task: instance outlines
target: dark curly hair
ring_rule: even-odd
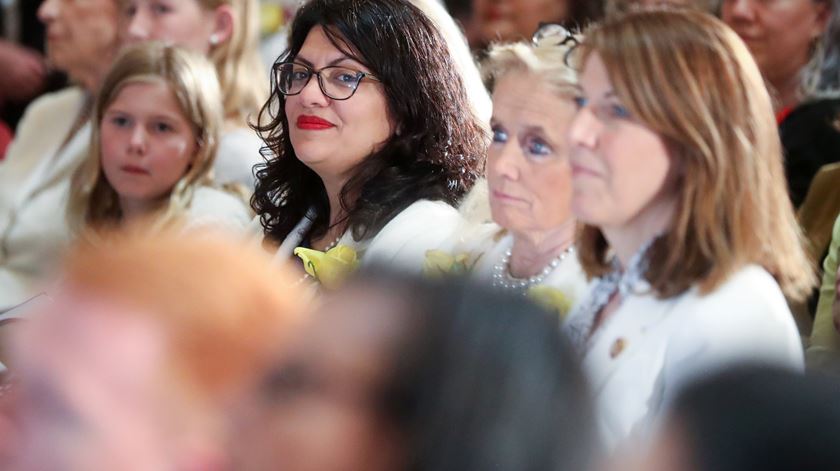
[[[291,27],[288,50],[278,58],[277,63],[295,59],[312,27],[322,26],[327,37],[339,50],[368,67],[383,83],[390,115],[394,118],[398,132],[354,169],[351,177],[341,190],[340,201],[345,217],[337,223],[346,224],[357,241],[372,237],[400,211],[420,199],[443,201],[454,205],[471,187],[482,171],[487,139],[477,117],[473,115],[464,84],[450,56],[447,43],[430,20],[407,0],[311,0],[299,10]],[[289,137],[289,124],[285,112],[285,99],[273,80],[271,96],[260,112],[257,130],[265,142],[266,163],[256,167],[257,185],[251,203],[270,241],[281,242],[310,209],[315,209],[310,239],[322,236],[329,230],[330,208],[326,191],[320,177],[298,159]]]

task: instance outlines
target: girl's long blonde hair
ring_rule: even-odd
[[[259,34],[260,29],[259,5],[257,0],[197,0],[205,9],[212,10],[224,5],[231,5],[235,17],[232,36],[226,41],[214,47],[209,56],[215,66],[222,92],[222,98],[224,106],[225,118],[241,126],[247,126],[252,118],[256,119],[260,109],[267,99],[269,90],[269,79],[259,54],[260,42]]]
[[[104,80],[95,105],[92,126],[90,156],[74,175],[71,185],[68,216],[72,228],[79,232],[86,228],[99,229],[120,225],[122,214],[117,193],[102,171],[100,134],[101,124],[106,111],[126,85],[137,83],[164,83],[170,88],[180,107],[180,111],[190,123],[198,147],[189,168],[172,190],[168,203],[154,222],[155,227],[166,226],[184,212],[190,205],[196,186],[210,183],[212,169],[223,119],[220,88],[213,66],[201,55],[174,47],[152,42],[129,47],[121,54]]]
[[[794,300],[807,296],[815,282],[815,274],[802,243],[801,233],[788,195],[783,166],[782,149],[770,97],[757,66],[745,44],[730,28],[712,16],[689,8],[661,7],[631,11],[608,19],[587,31],[582,50],[582,62],[595,53],[601,58],[617,95],[642,124],[660,135],[667,144],[673,165],[680,169],[676,215],[668,232],[651,247],[647,278],[657,296],[670,298],[696,285],[706,294],[721,285],[732,273],[747,264],[760,265],[775,277],[783,291]],[[598,227],[584,226],[578,251],[584,268],[590,276],[604,275],[610,268],[607,241]]]

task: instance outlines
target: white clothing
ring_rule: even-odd
[[[86,124],[62,147],[84,104],[86,95],[82,89],[73,87],[40,98],[29,106],[18,127],[16,136],[9,148],[5,159],[0,165],[0,308],[12,306],[24,301],[33,293],[39,280],[48,272],[72,236],[65,217],[71,177],[77,168],[88,156],[91,130],[90,123]]]
[[[460,227],[461,218],[457,210],[445,202],[421,200],[412,204],[395,216],[373,237],[365,241],[355,241],[349,230],[341,237],[338,244],[350,246],[356,250],[363,266],[373,263],[381,263],[407,271],[420,273],[423,267],[427,251],[440,248],[445,242],[452,239],[456,230]],[[290,233],[281,245],[275,256],[275,262],[284,263],[292,256],[294,249],[300,245],[311,227],[311,221],[305,217]],[[256,217],[250,228],[251,233],[259,226],[259,217]]]
[[[248,128],[239,128],[223,133],[220,138],[214,165],[213,173],[215,182],[220,184],[237,183],[243,185],[251,194],[255,191],[256,179],[252,171],[255,165],[264,162],[259,150],[264,144],[256,132]]]
[[[239,234],[243,233],[253,217],[249,206],[240,198],[227,192],[207,186],[203,186],[196,189],[189,207],[185,216],[187,228],[191,230],[201,228],[221,229]]]
[[[660,300],[651,293],[647,282],[638,283],[617,309],[598,329],[590,340],[583,359],[583,370],[588,374],[595,398],[599,425],[606,443],[610,448],[619,445],[636,433],[645,433],[647,427],[679,389],[687,383],[725,367],[744,362],[768,363],[797,370],[803,370],[803,352],[795,323],[782,292],[773,277],[759,266],[751,265],[739,270],[713,292],[701,296],[695,287],[678,296]],[[575,334],[574,325],[586,324],[587,313],[577,309],[565,323],[568,332]]]

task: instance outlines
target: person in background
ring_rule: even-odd
[[[488,92],[482,80],[481,74],[474,57],[470,50],[466,37],[453,18],[439,0],[411,0],[412,4],[423,12],[434,24],[445,41],[456,70],[463,80],[472,112],[478,119],[489,136],[490,130],[489,122],[492,111],[492,103]]]
[[[791,200],[795,207],[799,207],[805,198],[813,178],[822,165],[840,160],[840,134],[833,125],[840,111],[840,100],[834,97],[830,99],[803,88],[804,71],[826,45],[835,50],[834,38],[822,37],[836,4],[833,0],[795,0],[777,1],[743,0],[722,0],[721,17],[747,44],[774,96],[774,107],[785,156],[785,168]]]
[[[612,447],[643,431],[682,385],[696,377],[737,362],[753,360],[777,364],[794,370],[803,368],[802,344],[784,295],[801,300],[812,290],[815,279],[785,187],[781,152],[770,100],[759,71],[742,40],[720,20],[694,9],[662,6],[611,17],[586,32],[581,51],[579,110],[570,127],[573,214],[584,224],[577,248],[585,273],[594,278],[590,294],[572,313],[564,326],[581,353],[595,392],[601,430]]]
[[[15,130],[27,106],[41,94],[56,91],[67,86],[66,76],[51,65],[45,56],[46,42],[45,27],[38,19],[37,12],[43,0],[4,0],[0,5],[0,62],[0,69],[5,72],[0,79],[0,120],[6,123],[10,129]]]
[[[378,259],[421,270],[426,252],[451,237],[461,218],[453,207],[473,184],[482,168],[486,142],[484,131],[444,38],[426,15],[407,0],[312,0],[298,11],[290,32],[290,50],[276,62],[272,98],[264,106],[259,129],[275,157],[258,171],[258,185],[251,205],[257,213],[267,242],[280,245],[275,258],[285,262],[295,250],[300,254],[324,253],[336,248],[353,252],[364,263]],[[387,17],[389,28],[381,26]]]
[[[717,15],[720,8],[721,0],[607,0],[606,13],[610,15],[625,13],[629,9],[639,7],[637,6],[647,7],[662,4],[666,4],[683,5],[697,8],[710,14]]]
[[[590,22],[598,19],[603,13],[603,0],[472,0],[471,15],[468,25],[467,32],[474,50],[482,50],[495,42],[514,42],[528,39],[543,23],[557,23],[573,30],[578,30],[584,27]]]
[[[18,127],[16,136],[0,166],[0,308],[17,304],[28,298],[71,237],[65,216],[71,176],[88,155],[91,129],[90,120],[93,100],[117,50],[118,44],[117,28],[118,14],[117,0],[44,0],[39,10],[39,17],[47,26],[47,56],[55,67],[66,71],[76,85],[61,91],[43,96],[31,104]]]
[[[806,376],[764,366],[753,365],[735,367],[699,381],[680,393],[670,408],[665,421],[640,460],[623,460],[614,467],[616,471],[734,471],[752,470],[773,471],[828,470],[840,469],[840,449],[836,445],[840,430],[840,405],[837,400],[840,390],[840,382],[826,377]]]
[[[264,161],[260,152],[263,143],[249,126],[256,123],[257,115],[268,94],[268,78],[259,55],[259,6],[256,0],[124,0],[120,27],[123,41],[129,44],[152,40],[164,41],[196,51],[207,56],[215,66],[221,86],[225,120],[216,155],[213,174],[216,181],[222,184],[239,183],[252,194],[255,184],[254,166]]]
[[[264,380],[262,401],[242,415],[237,441],[242,445],[232,467],[239,470],[280,469],[287,471],[390,471],[425,470],[448,471],[591,471],[596,447],[587,386],[574,356],[556,326],[556,317],[515,296],[458,280],[436,281],[417,279],[377,269],[361,275],[330,296],[295,335],[295,342],[280,355],[275,371]]]
[[[489,83],[493,85],[493,115],[491,122],[493,141],[489,147],[486,171],[489,187],[488,198],[494,223],[465,228],[460,232],[452,254],[432,252],[427,256],[428,271],[468,272],[500,289],[535,296],[544,291],[549,292],[556,310],[563,316],[586,293],[587,281],[575,253],[576,220],[571,213],[571,175],[566,132],[576,111],[573,100],[577,91],[577,75],[569,55],[579,40],[560,25],[548,25],[539,30],[532,41],[495,45],[489,51],[483,67]]]
[[[0,463],[3,469],[26,471],[53,469],[76,471],[192,469],[196,470],[229,469],[230,411],[256,399],[260,381],[305,313],[297,297],[281,282],[291,275],[272,267],[264,253],[215,235],[187,238],[178,233],[164,231],[151,238],[144,232],[124,232],[97,245],[81,244],[72,250],[63,266],[65,284],[40,311],[18,327],[12,351],[16,401],[13,411],[18,429],[13,436],[3,436],[2,443],[18,443],[8,461]]]
[[[806,361],[809,369],[840,377],[840,313],[840,304],[837,300],[837,286],[839,278],[837,273],[840,268],[840,216],[838,216],[833,227],[833,236],[827,254],[822,264],[823,271],[813,328],[806,354]]]
[[[216,225],[244,229],[252,217],[245,200],[212,187],[210,177],[223,120],[220,89],[212,65],[201,55],[158,43],[145,43],[125,49],[103,82],[94,110],[91,149],[91,155],[78,170],[71,185],[68,216],[74,229],[87,236],[106,229],[113,230],[133,221],[144,220],[147,227],[153,230],[181,221],[189,227]]]

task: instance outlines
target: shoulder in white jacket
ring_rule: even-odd
[[[374,263],[384,264],[408,271],[421,272],[423,268],[427,251],[439,248],[453,239],[455,232],[461,225],[461,217],[457,210],[445,202],[425,200],[420,200],[410,205],[394,217],[371,239],[364,241],[355,241],[348,230],[340,239],[338,244],[353,247],[359,254],[363,265]],[[280,246],[274,258],[276,263],[283,263],[291,257],[294,249],[299,246],[306,236],[311,226],[309,219],[304,218],[290,233]],[[249,227],[248,232],[262,240],[261,225],[257,216]]]
[[[700,295],[696,288],[674,298],[658,299],[650,292],[629,295],[608,321],[600,327],[584,357],[583,363],[595,395],[601,429],[608,445],[616,445],[647,426],[681,387],[690,382],[724,367],[746,362],[768,363],[798,370],[803,369],[803,352],[796,326],[783,295],[775,280],[762,268],[754,265],[742,268],[714,291],[706,295]]]
[[[65,142],[85,100],[85,94],[80,88],[71,88],[43,96],[30,105],[18,127],[16,136],[0,166],[0,308],[17,304],[29,297],[70,239],[70,231],[66,221],[66,205],[72,174],[88,154],[90,135],[90,123],[86,124]]]

